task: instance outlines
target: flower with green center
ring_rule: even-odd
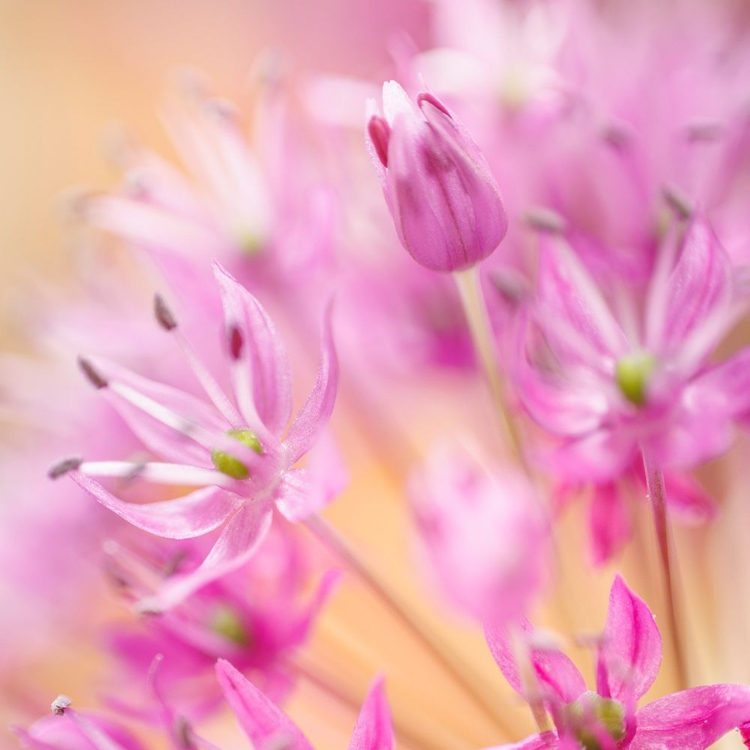
[[[104,360],[81,359],[79,365],[90,382],[104,395],[151,452],[165,459],[136,464],[121,461],[63,462],[49,471],[52,478],[67,474],[105,506],[139,528],[159,536],[176,539],[199,537],[222,526],[222,531],[203,564],[191,572],[170,577],[156,596],[140,604],[151,612],[175,605],[196,589],[238,567],[249,558],[270,527],[274,505],[290,521],[299,521],[318,511],[342,489],[346,478],[337,453],[323,433],[335,401],[338,367],[331,336],[329,313],[325,318],[322,357],[315,384],[305,404],[292,419],[292,376],[284,345],[261,304],[217,263],[214,268],[223,308],[226,359],[232,384],[231,394],[225,393],[181,333],[174,315],[159,296],[154,310],[160,326],[177,339],[211,404],[188,393],[146,379]],[[97,480],[99,476],[198,488],[177,499],[141,504],[122,501]],[[317,444],[304,469],[294,465]]]
[[[727,732],[744,724],[750,717],[750,686],[725,684],[696,687],[663,697],[638,709],[637,702],[649,689],[657,676],[662,654],[662,641],[652,613],[646,604],[629,589],[618,575],[611,588],[606,624],[600,640],[596,669],[596,692],[587,690],[583,676],[568,657],[551,645],[539,645],[528,622],[520,625],[528,651],[528,659],[537,685],[533,687],[555,722],[555,730],[548,730],[517,743],[495,747],[490,750],[676,750],[706,750]],[[516,658],[517,648],[507,627],[486,627],[488,644],[499,667],[513,688],[525,698],[524,684]]]

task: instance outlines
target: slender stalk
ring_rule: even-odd
[[[669,623],[675,650],[677,675],[680,689],[685,689],[689,686],[687,670],[685,645],[677,613],[677,593],[675,575],[676,563],[670,537],[666,506],[666,492],[663,472],[653,461],[646,450],[642,450],[648,494],[651,506],[660,558],[663,572]]]
[[[533,718],[540,734],[550,730],[551,726],[540,691],[537,676],[530,655],[529,649],[521,629],[514,629],[510,634],[513,653],[518,668],[522,688],[530,707]]]
[[[480,283],[479,266],[453,274],[469,326],[473,344],[492,398],[506,443],[514,456],[529,474],[528,468],[517,427],[506,406],[505,387],[500,369],[497,364],[496,349],[488,312]]]
[[[509,732],[497,712],[497,706],[488,691],[467,676],[465,666],[460,657],[431,630],[412,609],[381,577],[377,571],[369,565],[340,533],[319,514],[306,520],[307,527],[327,549],[341,559],[359,578],[388,608],[407,630],[411,632],[451,677],[466,693],[483,713],[504,733]]]

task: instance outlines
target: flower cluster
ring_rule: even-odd
[[[254,138],[247,137],[242,114],[191,75],[165,120],[187,172],[138,143],[121,144],[122,185],[76,198],[74,216],[100,256],[121,244],[139,282],[99,268],[78,298],[40,315],[34,339],[46,365],[8,358],[0,383],[0,413],[26,423],[15,448],[3,453],[0,486],[12,501],[0,550],[0,590],[14,615],[0,640],[1,680],[18,742],[30,750],[176,750],[349,748],[353,750],[544,750],[705,750],[729,733],[750,748],[750,675],[745,644],[747,569],[742,536],[748,516],[742,430],[750,424],[750,348],[746,341],[750,127],[747,95],[750,30],[736,20],[732,3],[434,0],[420,39],[392,42],[392,81],[372,81],[288,74],[257,81]],[[565,641],[593,653],[593,689],[560,645]],[[37,717],[53,695],[52,716]],[[605,626],[597,626],[609,590]]]

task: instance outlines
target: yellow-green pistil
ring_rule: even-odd
[[[235,479],[242,480],[247,479],[250,474],[248,467],[241,461],[226,451],[219,449],[214,449],[211,454],[212,461],[216,469],[222,473]],[[244,445],[253,450],[260,455],[263,451],[262,446],[256,435],[250,429],[234,429],[227,431],[227,435],[234,438]]]
[[[566,722],[582,747],[586,750],[602,750],[600,740],[605,733],[616,742],[620,742],[625,737],[625,715],[623,705],[618,701],[588,693],[578,700],[566,706],[564,710]]]
[[[622,394],[632,403],[637,406],[641,406],[646,402],[648,381],[655,365],[655,360],[653,356],[644,352],[623,356],[617,363],[615,375],[617,384]]]
[[[221,607],[215,612],[211,622],[211,629],[217,634],[225,638],[234,644],[243,647],[249,646],[250,640],[250,635],[236,612],[228,607]]]

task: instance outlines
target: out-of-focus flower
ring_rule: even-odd
[[[290,750],[313,750],[312,745],[287,715],[283,712],[228,662],[220,659],[216,668],[218,679],[225,697],[245,732],[256,748],[284,747]],[[384,692],[384,680],[379,678],[373,683],[362,707],[349,746],[349,750],[392,750],[394,746],[394,733]]]
[[[596,692],[587,691],[583,676],[566,655],[551,646],[534,647],[530,626],[524,626],[534,680],[538,683],[539,696],[525,695],[520,671],[508,630],[487,628],[488,643],[498,665],[514,689],[526,698],[540,698],[554,719],[556,731],[549,731],[515,744],[501,746],[506,749],[579,748],[590,750],[705,750],[728,732],[746,722],[750,716],[750,686],[723,684],[692,688],[661,698],[638,709],[637,703],[650,687],[658,673],[662,654],[661,637],[649,607],[629,589],[618,575],[611,588],[606,625],[599,645],[596,672]]]
[[[731,423],[745,414],[749,405],[746,361],[750,354],[747,348],[719,365],[708,365],[709,356],[736,319],[742,303],[734,286],[729,259],[708,224],[700,218],[691,220],[679,245],[666,243],[650,287],[642,320],[637,317],[637,300],[628,298],[633,291],[625,289],[618,302],[624,311],[622,323],[613,314],[602,292],[568,245],[561,238],[546,238],[541,252],[538,276],[538,297],[524,346],[540,343],[533,336],[540,330],[549,356],[539,345],[532,365],[525,350],[519,355],[517,375],[521,400],[534,420],[564,441],[552,459],[555,470],[566,480],[581,482],[605,482],[621,475],[643,449],[660,467],[688,467],[723,452],[730,443]]]
[[[376,103],[370,101],[367,128],[367,140],[400,241],[415,260],[431,270],[450,272],[474,266],[494,251],[507,232],[507,219],[498,188],[484,156],[463,126],[437,98],[425,91],[416,96],[418,111],[399,84],[391,80],[383,86],[383,115],[377,113]]]
[[[198,718],[208,710],[216,707],[219,697],[213,669],[218,658],[229,659],[276,701],[284,700],[296,682],[291,660],[295,652],[307,642],[318,615],[339,579],[339,571],[328,571],[310,592],[311,564],[291,528],[278,519],[254,556],[244,566],[208,584],[168,611],[144,618],[140,623],[116,623],[106,634],[109,651],[115,655],[121,668],[117,686],[126,674],[130,685],[139,685],[140,697],[149,694],[142,683],[156,657],[163,656],[158,669],[158,686],[185,715]],[[172,559],[145,559],[109,543],[110,575],[126,597],[139,601],[153,595],[168,575],[179,575],[197,568],[206,552],[196,539],[181,544],[175,552],[169,544]],[[151,698],[139,713],[150,716],[154,711]],[[123,706],[123,696],[113,693],[111,702]]]
[[[243,564],[268,530],[274,505],[290,520],[298,520],[319,510],[343,487],[343,469],[325,439],[320,442],[324,455],[312,458],[308,468],[292,468],[315,444],[333,409],[337,383],[337,365],[328,320],[325,324],[321,365],[310,396],[286,432],[292,409],[291,373],[284,347],[271,321],[256,299],[218,265],[215,271],[223,302],[228,365],[233,381],[233,397],[230,401],[186,343],[186,354],[212,403],[212,407],[188,393],[150,381],[104,361],[81,360],[88,379],[108,397],[113,406],[151,451],[172,462],[64,462],[50,472],[54,476],[66,473],[104,505],[136,526],[159,536],[178,539],[201,536],[223,525],[222,533],[202,565],[190,574],[171,578],[154,600],[143,606],[161,609],[176,603],[196,588]],[[119,499],[92,477],[144,480],[181,487],[202,487],[177,499],[139,505]],[[175,330],[178,326],[170,311],[157,300],[157,316],[164,329]]]
[[[545,577],[546,550],[549,528],[533,488],[523,475],[485,466],[460,443],[451,441],[432,452],[425,466],[412,476],[407,490],[415,516],[420,543],[427,559],[427,567],[439,588],[449,602],[482,622],[499,624],[522,616],[536,596]]]

